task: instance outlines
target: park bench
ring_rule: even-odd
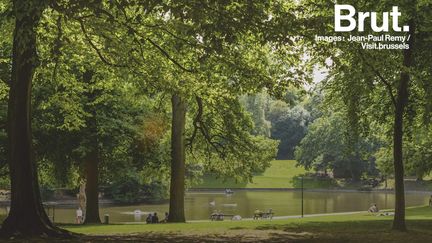
[[[223,221],[225,217],[231,217],[231,221],[232,219],[235,215],[231,214],[222,214],[224,213],[216,214],[214,213],[210,215],[210,220],[213,221]]]
[[[274,212],[261,212],[259,213],[255,213],[253,219],[257,219],[255,220],[262,219],[272,219],[274,214]]]

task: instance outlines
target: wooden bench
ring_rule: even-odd
[[[231,217],[231,221],[232,219],[235,215],[231,214],[222,214],[224,213],[218,214],[215,213],[210,215],[210,220],[213,221],[223,221],[225,217]]]
[[[274,214],[274,212],[262,212],[258,213],[255,213],[253,217],[254,221],[256,218],[256,220],[261,219],[272,219]]]

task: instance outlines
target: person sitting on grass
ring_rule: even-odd
[[[368,210],[368,212],[373,213],[375,213],[379,211],[376,204],[373,204]]]
[[[152,217],[151,219],[151,223],[155,224],[153,223],[159,223],[159,219],[156,212],[155,212]]]
[[[218,215],[217,210],[213,210],[213,212],[210,216],[210,219],[213,220],[211,221],[216,220],[217,216]]]
[[[168,221],[169,213],[167,212],[165,212],[165,216],[164,219],[159,222],[161,223],[167,223]]]
[[[149,213],[146,219],[146,222],[147,224],[151,224],[152,222],[152,213]]]
[[[223,213],[220,211],[218,211],[218,215],[217,220],[223,221],[224,219],[224,213]]]
[[[152,223],[159,223],[159,219],[156,212],[155,212],[152,217],[151,220]]]

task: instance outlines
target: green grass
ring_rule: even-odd
[[[376,216],[376,214],[366,213],[355,213],[355,214],[320,216],[276,220],[268,221],[270,220],[227,221],[213,221],[165,224],[128,224],[106,225],[91,225],[87,226],[79,225],[67,225],[65,228],[74,232],[86,234],[109,234],[113,233],[120,234],[125,234],[147,232],[193,232],[218,233],[234,229],[266,229],[264,228],[281,229],[284,227],[300,227],[308,225],[324,226],[329,227],[333,223],[343,223],[363,225],[364,227],[375,222],[385,222],[390,223],[394,216]],[[432,208],[428,207],[413,207],[406,210],[406,218],[409,221],[424,220],[432,220]]]
[[[296,167],[296,161],[292,160],[276,160],[271,162],[271,166],[264,171],[266,172],[254,176],[252,182],[240,182],[236,183],[233,179],[224,180],[220,178],[218,179],[213,176],[204,176],[202,182],[196,185],[193,185],[193,188],[300,188],[300,181],[299,176],[309,172],[302,167]],[[304,181],[306,188],[328,188],[333,187],[337,184],[332,180],[305,179]]]
[[[407,224],[409,228],[408,233],[390,231],[393,216],[378,216],[367,213],[360,213],[348,215],[340,215],[312,217],[267,221],[269,220],[249,221],[198,222],[189,223],[146,225],[96,225],[82,226],[68,225],[63,228],[78,233],[96,235],[116,235],[120,237],[148,237],[166,242],[176,239],[180,242],[200,242],[213,241],[222,237],[227,242],[236,242],[247,237],[268,242],[285,242],[288,238],[296,241],[317,242],[413,242],[432,242],[432,208],[428,207],[407,208]]]
[[[173,242],[181,243],[192,242],[313,242],[321,243],[326,242],[394,242],[398,243],[415,242],[432,242],[432,208],[425,206],[419,207],[407,208],[406,213],[407,232],[397,232],[391,230],[393,216],[379,216],[368,213],[360,213],[345,215],[334,215],[278,220],[236,221],[202,222],[196,222],[169,224],[128,224],[106,225],[60,225],[60,227],[79,234],[75,238],[69,239],[27,238],[25,242],[64,242],[70,243],[81,242]],[[14,239],[10,238],[7,242],[24,242],[23,239],[18,238]]]

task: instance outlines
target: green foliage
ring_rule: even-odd
[[[311,121],[310,113],[306,110],[300,104],[290,109],[286,109],[285,111],[276,113],[273,107],[270,108],[270,114],[273,118],[272,123],[272,138],[276,139],[281,141],[278,152],[278,158],[285,158],[294,159],[294,149],[300,142],[306,134],[308,126]]]
[[[412,133],[411,137],[407,137],[404,142],[404,162],[406,169],[405,176],[415,176],[419,180],[421,180],[428,175],[429,175],[432,170],[432,165],[431,161],[432,151],[430,150],[432,143],[431,137],[430,135],[431,131],[430,127],[418,127],[414,125],[410,127]],[[393,174],[392,167],[393,169],[392,150],[391,146],[382,146],[375,154],[375,155],[379,169],[383,174],[388,176]]]
[[[7,171],[6,147],[7,145],[6,128],[8,96],[9,91],[9,87],[11,68],[11,63],[10,58],[12,51],[12,35],[10,34],[13,27],[13,22],[10,16],[11,4],[9,1],[0,1],[0,36],[3,36],[0,40],[0,174],[3,175],[1,179],[0,185],[4,187],[8,185],[8,180],[4,175]]]
[[[262,170],[275,154],[275,143],[262,138],[254,137],[250,121],[246,120],[237,103],[238,95],[261,92],[265,88],[272,93],[284,92],[287,83],[302,83],[308,78],[303,68],[287,68],[291,65],[299,61],[303,51],[296,48],[278,46],[270,44],[276,37],[266,33],[273,20],[267,16],[274,11],[274,20],[284,10],[275,7],[284,5],[278,2],[249,2],[243,1],[215,3],[189,1],[181,4],[172,2],[156,3],[152,6],[138,5],[132,2],[103,4],[96,6],[95,10],[90,10],[86,18],[72,17],[78,22],[84,38],[97,53],[102,63],[127,70],[143,80],[139,83],[151,91],[169,96],[176,92],[189,102],[192,124],[193,128],[188,129],[190,149],[194,154],[190,161],[216,160],[204,170],[225,171],[224,174],[250,177],[253,170]],[[290,53],[290,58],[280,58],[286,53]],[[245,162],[244,154],[251,158]],[[201,99],[201,106],[194,102]],[[256,136],[264,131],[255,131]],[[198,7],[201,11],[192,11]],[[197,161],[198,165],[205,163]],[[204,13],[206,18],[201,18]]]
[[[378,149],[374,155],[376,159],[378,170],[385,176],[392,175],[393,173],[393,167],[392,150],[387,147],[380,147],[382,148]]]
[[[311,124],[307,134],[296,149],[295,153],[298,164],[308,169],[312,168],[317,171],[326,171],[329,169],[333,171],[335,177],[351,178],[355,180],[359,179],[363,172],[367,172],[368,164],[372,162],[371,154],[374,149],[373,142],[362,137],[355,145],[354,150],[350,140],[347,136],[349,128],[341,113],[332,113],[327,116],[320,117]]]
[[[120,177],[116,179],[113,183],[109,184],[104,191],[104,195],[115,200],[115,201],[125,203],[133,203],[146,201],[147,202],[151,202],[166,199],[167,195],[168,189],[165,185],[159,182],[154,182],[147,184],[145,182],[144,184],[140,174],[134,172],[129,170]]]
[[[430,61],[424,61],[431,56],[430,49],[424,46],[430,46],[430,33],[429,29],[431,12],[427,9],[431,7],[432,1],[398,1],[397,4],[403,14],[400,20],[405,24],[409,23],[412,31],[416,26],[416,33],[410,33],[415,41],[410,47],[414,62],[408,64],[407,51],[387,50],[373,50],[363,49],[359,43],[339,42],[334,44],[326,43],[317,43],[313,39],[313,35],[328,35],[333,32],[332,4],[325,1],[306,1],[301,4],[307,9],[304,17],[309,19],[310,28],[312,35],[306,35],[304,39],[314,61],[329,70],[329,75],[322,86],[325,91],[325,104],[333,110],[342,110],[344,119],[349,132],[345,135],[348,148],[352,151],[358,146],[358,142],[363,138],[369,138],[372,145],[379,148],[375,154],[382,175],[390,175],[394,160],[399,174],[403,174],[403,168],[399,161],[403,158],[410,175],[413,173],[419,176],[429,171],[428,154],[425,150],[418,147],[419,138],[424,131],[418,128],[424,125],[429,126],[428,116],[430,108],[430,77]],[[359,9],[372,9],[378,12],[385,11],[395,4],[394,1],[382,1],[378,3],[369,1],[346,1],[343,3],[352,5]],[[403,106],[398,106],[398,101],[405,101],[404,93],[401,87],[404,77],[408,77],[408,95],[406,110]],[[392,128],[395,120],[397,108],[403,113],[403,131]],[[399,149],[393,154],[391,140],[392,136],[396,142],[399,136],[403,136],[403,157]],[[362,33],[350,32],[349,35],[359,35],[376,34],[368,27]],[[396,35],[401,34],[390,31],[389,35]],[[399,177],[397,181],[402,182],[403,178]],[[379,143],[373,138],[379,138]]]
[[[237,98],[233,98],[219,97],[214,104],[207,100],[203,101],[203,107],[208,107],[203,112],[202,121],[204,132],[200,133],[196,132],[197,126],[194,126],[187,130],[192,134],[188,137],[195,138],[189,141],[190,158],[189,160],[201,165],[205,173],[209,173],[216,174],[223,177],[233,177],[240,180],[245,181],[249,180],[255,172],[262,171],[269,166],[270,161],[275,157],[278,142],[262,136],[253,135],[253,124],[249,114],[247,114]]]
[[[431,128],[430,127],[422,129],[419,129],[420,131],[416,133],[415,137],[413,137],[410,141],[406,143],[406,161],[407,173],[415,175],[417,179],[421,180],[432,171],[432,149]]]
[[[254,124],[253,133],[255,135],[259,135],[267,137],[270,137],[270,132],[271,126],[270,122],[266,120],[266,107],[267,97],[265,93],[261,93],[253,96],[247,96],[241,97],[241,102],[247,111],[251,113],[252,119]]]
[[[245,96],[241,98],[241,103],[251,115],[254,125],[254,134],[263,135],[280,141],[278,148],[277,159],[290,159],[294,158],[294,149],[305,135],[307,131],[307,127],[312,120],[313,119],[307,109],[313,109],[308,106],[308,96],[304,96],[301,88],[294,88],[287,91],[287,93],[280,99],[274,99],[265,93],[261,93],[254,95]]]

